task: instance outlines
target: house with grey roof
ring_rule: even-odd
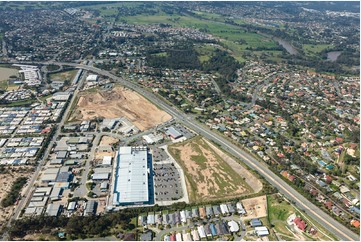
[[[214,215],[217,217],[220,215],[221,215],[221,210],[219,205],[214,205],[213,208]]]
[[[162,218],[163,216],[162,223],[164,225],[168,225],[169,223],[169,215],[167,214],[163,214]]]
[[[192,208],[192,218],[199,218],[199,212],[198,208]]]
[[[212,206],[206,206],[206,214],[208,218],[214,217],[212,216],[214,215],[213,212]]]
[[[234,214],[236,212],[236,208],[234,204],[230,203],[229,203],[227,204],[226,204],[228,208],[229,213]]]

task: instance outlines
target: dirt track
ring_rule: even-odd
[[[97,117],[110,118],[114,118],[125,117],[131,121],[139,130],[146,130],[169,120],[172,118],[169,114],[161,110],[137,93],[131,90],[119,86],[107,91],[89,92],[84,94],[80,97],[75,110],[69,120],[69,121],[76,120],[90,120]]]

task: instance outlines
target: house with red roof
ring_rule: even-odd
[[[335,141],[336,139],[336,142],[341,143],[343,142],[343,139],[339,137],[336,137]]]
[[[353,219],[352,221],[351,219],[351,225],[357,228],[361,227],[360,226],[360,221],[358,220]]]
[[[332,181],[333,180],[331,176],[327,175],[325,175],[324,179],[327,184],[330,184]]]
[[[331,201],[326,201],[324,204],[327,209],[331,210],[333,205]]]
[[[170,241],[176,241],[176,235],[174,234],[173,233],[170,237]]]
[[[312,188],[310,191],[310,194],[313,196],[317,196],[318,195],[318,191],[317,190]]]
[[[292,175],[286,171],[282,171],[281,174],[281,175],[289,180],[289,181],[293,182],[296,177]]]
[[[306,222],[301,219],[300,217],[296,217],[293,221],[294,223],[297,227],[298,228],[302,231],[304,232],[305,231],[307,226]]]

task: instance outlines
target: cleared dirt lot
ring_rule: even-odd
[[[255,218],[259,218],[266,217],[267,215],[267,199],[265,194],[264,196],[263,196],[252,198],[242,200],[242,203],[247,213],[247,216],[244,216],[243,219],[246,220]]]
[[[80,96],[80,97],[74,111],[68,121],[81,120],[90,120],[97,117],[110,118],[114,118],[125,117],[131,121],[135,126],[141,130],[146,130],[169,120],[172,118],[169,114],[159,109],[139,94],[133,91],[119,86],[117,86],[111,90],[98,90],[91,92],[86,92]]]
[[[189,194],[190,202],[196,202],[213,200],[223,198],[229,198],[239,196],[239,195],[251,193],[252,189],[245,183],[243,178],[216,153],[207,143],[202,137],[199,136],[187,141],[167,147],[170,153],[182,167],[186,177],[187,189]]]
[[[99,147],[106,146],[112,146],[112,144],[117,143],[119,140],[115,138],[108,136],[103,136],[99,144]],[[99,159],[99,160],[103,159],[104,156],[113,156],[114,158],[115,152],[108,152],[102,151],[98,149],[97,150],[95,154],[95,159]]]
[[[67,80],[71,81],[74,77],[78,71],[79,70],[73,70],[69,71],[59,72],[54,74],[50,74],[50,80],[55,81],[63,81]]]

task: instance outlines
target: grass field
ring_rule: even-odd
[[[316,45],[310,44],[304,44],[303,46],[303,50],[304,50],[306,55],[315,55],[319,53],[325,49],[330,48],[333,46],[329,44],[320,44]]]
[[[286,235],[286,238],[295,240],[296,239],[292,233],[285,227],[288,226],[286,221],[288,217],[292,214],[296,212],[291,205],[281,198],[277,199],[277,195],[275,194],[273,195],[269,195],[267,199],[268,205],[268,216],[270,223],[274,225],[274,229],[278,232],[282,234]]]
[[[199,55],[199,61],[202,63],[209,60],[217,48],[217,47],[211,45],[205,44],[201,45],[197,45],[195,48],[197,52]]]
[[[239,174],[238,174],[213,150],[210,147],[200,136],[198,136],[185,142],[180,143],[167,147],[170,153],[179,163],[182,167],[186,177],[186,181],[190,200],[190,202],[199,202],[227,198],[236,197],[250,192],[251,190]]]
[[[72,80],[75,76],[77,74],[78,70],[70,70],[72,71],[57,72],[59,73],[50,74],[49,77],[50,75],[50,80],[53,81],[63,81],[67,80],[72,81]]]
[[[8,107],[23,106],[25,105],[26,106],[30,105],[38,100],[34,99],[31,99],[29,100],[25,100],[21,101],[13,102],[9,104],[1,104],[0,107]]]
[[[6,90],[8,86],[8,81],[6,80],[0,80],[0,90]]]
[[[85,9],[100,10],[100,16],[104,18],[111,18],[118,12],[117,7],[124,6],[131,7],[140,6],[145,9],[151,9],[155,11],[155,14],[151,15],[145,13],[132,16],[119,16],[118,22],[125,22],[129,24],[139,24],[143,25],[160,24],[169,24],[175,27],[185,27],[205,30],[212,35],[221,39],[226,48],[233,52],[233,56],[240,62],[244,62],[246,60],[241,56],[247,47],[255,49],[258,48],[271,48],[279,46],[273,40],[260,34],[248,32],[237,26],[235,26],[225,23],[225,19],[222,15],[198,11],[192,11],[196,16],[173,14],[166,14],[162,9],[166,3],[153,3],[148,6],[141,6],[145,3],[115,3],[94,5],[83,7]],[[199,58],[201,62],[208,60],[209,54],[204,54]],[[275,57],[269,57],[269,59],[279,60]],[[241,43],[245,41],[242,45]]]

